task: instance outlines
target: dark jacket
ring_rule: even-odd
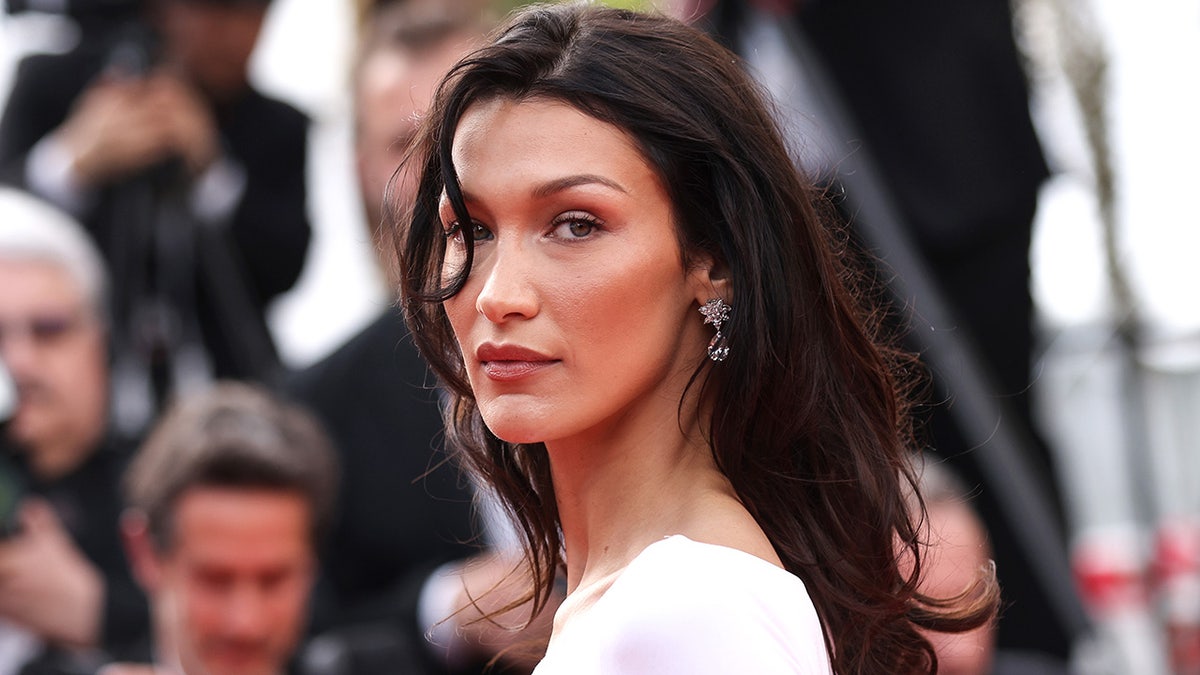
[[[398,312],[389,308],[364,330],[324,360],[294,377],[289,387],[293,395],[316,412],[337,444],[342,471],[338,511],[323,559],[323,573],[314,607],[314,627],[319,632],[339,630],[342,637],[355,635],[353,625],[381,623],[399,624],[412,644],[391,654],[403,651],[424,657],[423,628],[416,625],[416,608],[420,590],[432,571],[445,562],[463,558],[479,551],[470,485],[441,450],[442,426],[434,380],[417,351]],[[434,667],[430,662],[411,666],[415,670]]]

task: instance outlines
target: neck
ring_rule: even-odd
[[[678,418],[673,405],[668,413],[640,408],[627,414],[625,418],[583,438],[575,438],[547,444],[566,551],[569,590],[595,583],[620,571],[649,544],[676,533],[704,539],[706,520],[715,504],[744,512],[725,476],[719,471],[703,438],[697,418]]]

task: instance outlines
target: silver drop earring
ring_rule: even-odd
[[[717,332],[708,345],[707,352],[711,360],[718,362],[722,361],[729,355],[729,348],[727,338],[721,331],[722,324],[728,320],[732,307],[718,297],[709,300],[698,309],[704,317],[704,324],[712,324]]]

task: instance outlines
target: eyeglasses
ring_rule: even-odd
[[[59,342],[77,330],[85,322],[85,314],[79,310],[74,312],[50,313],[22,320],[12,320],[0,319],[0,348],[10,340],[23,337],[34,345],[40,347],[50,346]]]

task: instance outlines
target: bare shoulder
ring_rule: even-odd
[[[721,493],[711,493],[698,499],[679,533],[696,542],[712,544],[738,550],[762,559],[778,567],[783,568],[781,560],[765,533],[746,508],[732,495]]]

